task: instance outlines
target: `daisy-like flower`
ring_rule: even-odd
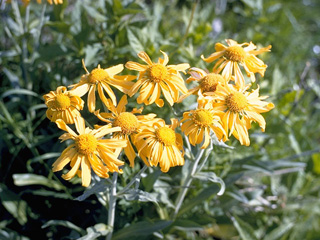
[[[101,100],[105,103],[107,99],[104,92],[105,90],[115,106],[117,102],[116,97],[113,91],[110,87],[110,85],[116,88],[122,92],[127,93],[134,83],[130,82],[137,77],[130,75],[118,76],[116,75],[124,69],[123,64],[119,64],[110,68],[102,69],[99,64],[98,67],[89,72],[85,66],[84,61],[82,61],[83,67],[87,73],[82,76],[80,82],[76,84],[69,86],[73,88],[70,91],[81,97],[88,92],[88,97],[87,102],[88,108],[90,112],[94,112],[96,105],[96,99],[95,92],[98,88],[98,93]]]
[[[47,1],[50,5],[55,4],[55,5],[62,4],[63,4],[63,0],[47,0]],[[22,0],[22,2],[26,7],[30,2],[30,0]],[[37,0],[37,3],[40,4],[42,3],[42,0]],[[5,2],[10,3],[11,3],[11,0],[8,0]]]
[[[274,108],[274,104],[262,100],[266,99],[268,96],[259,96],[259,88],[251,92],[247,92],[246,89],[240,90],[236,89],[233,85],[226,85],[224,86],[218,85],[216,90],[213,94],[213,99],[215,100],[211,101],[213,109],[224,112],[220,115],[225,132],[230,135],[232,134],[239,140],[242,145],[250,146],[250,142],[248,132],[251,126],[251,121],[258,122],[262,132],[264,132],[266,124],[265,120],[260,113],[267,112]]]
[[[178,122],[176,119],[172,119],[172,124],[173,125],[169,126],[165,124],[164,120],[156,122],[152,127],[148,127],[144,128],[141,132],[136,135],[135,140],[135,144],[138,150],[138,154],[146,164],[152,166],[156,166],[159,164],[162,172],[167,172],[172,167],[176,166],[180,166],[184,164],[183,149],[183,143],[181,135],[177,133],[173,130],[178,126]]]
[[[216,110],[214,110],[210,104],[206,104],[202,100],[203,96],[200,95],[198,103],[198,109],[184,112],[183,116],[181,129],[184,134],[189,137],[189,140],[192,145],[200,144],[203,141],[202,149],[207,148],[210,142],[210,131],[212,130],[220,141],[224,136],[224,141],[227,140],[227,135],[221,124],[219,115]]]
[[[220,74],[214,73],[210,73],[199,68],[195,67],[191,68],[189,72],[191,76],[185,81],[188,83],[195,81],[199,83],[199,85],[191,89],[189,89],[187,94],[183,95],[180,97],[178,102],[182,102],[185,98],[192,94],[196,94],[200,91],[201,94],[205,94],[208,92],[213,92],[215,91],[218,84],[220,84],[224,85],[227,83],[226,79],[221,76]]]
[[[255,56],[265,52],[269,52],[271,48],[271,45],[260,49],[255,51],[256,47],[252,42],[239,44],[235,41],[231,39],[226,39],[228,46],[218,43],[215,46],[216,52],[211,54],[207,59],[202,54],[201,58],[205,61],[209,63],[219,59],[213,67],[213,71],[219,73],[222,71],[222,75],[225,79],[230,80],[233,75],[235,78],[235,82],[241,89],[245,86],[245,81],[239,66],[240,63],[244,68],[248,76],[250,76],[252,82],[256,81],[255,80],[255,73],[259,73],[263,77],[267,67],[262,60],[259,59]]]
[[[83,109],[84,102],[79,96],[71,94],[70,91],[67,91],[67,88],[63,86],[59,86],[55,91],[51,91],[43,96],[45,103],[48,107],[46,114],[49,119],[54,123],[57,119],[61,119],[68,124],[74,124],[74,117],[81,115],[79,111]]]
[[[71,138],[74,142],[64,150],[61,155],[53,164],[53,170],[54,172],[62,170],[70,162],[71,169],[68,173],[61,175],[65,180],[69,180],[77,174],[81,176],[82,180],[82,186],[87,187],[90,185],[91,179],[91,167],[98,176],[102,178],[108,178],[109,176],[108,172],[123,172],[118,168],[124,164],[124,162],[117,159],[118,155],[114,152],[119,152],[118,149],[126,146],[126,141],[118,139],[101,139],[107,134],[121,131],[121,127],[112,128],[105,126],[94,130],[85,127],[85,123],[84,119],[80,117],[75,117],[75,124],[78,135],[69,127],[66,124],[63,120],[57,120],[56,123],[59,128],[68,132],[60,136],[60,140],[64,141]]]
[[[182,78],[179,72],[181,71],[183,72],[190,67],[187,63],[175,65],[167,65],[169,58],[165,52],[161,51],[164,57],[163,59],[159,58],[157,63],[152,62],[148,55],[144,52],[140,52],[138,55],[140,59],[147,63],[147,65],[143,65],[138,63],[129,61],[125,65],[128,69],[135,70],[139,71],[139,78],[137,82],[132,87],[128,94],[131,98],[140,88],[140,94],[136,101],[140,104],[143,103],[147,105],[151,104],[155,102],[161,108],[164,104],[163,100],[160,98],[161,92],[165,98],[171,106],[178,101],[179,97],[179,91],[186,95],[187,91],[188,91]]]
[[[141,115],[133,115],[142,112],[142,108],[138,109],[134,108],[130,113],[126,111],[127,100],[127,96],[125,94],[121,99],[116,107],[112,104],[111,100],[107,101],[109,102],[108,108],[111,112],[110,113],[95,111],[95,115],[101,120],[108,123],[112,123],[112,127],[121,127],[121,131],[113,133],[113,138],[118,139],[123,139],[127,140],[127,145],[124,149],[124,154],[128,157],[131,167],[134,167],[134,162],[136,155],[136,153],[132,145],[134,141],[134,135],[141,131],[145,125],[152,125],[153,122],[156,121],[155,114]]]

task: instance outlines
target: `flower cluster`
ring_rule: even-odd
[[[55,5],[62,4],[63,4],[63,0],[47,0],[47,1],[50,5],[55,4]],[[24,6],[28,6],[30,2],[30,0],[21,0],[21,2],[22,2]],[[41,4],[42,2],[42,0],[36,0],[38,4]],[[11,0],[6,0],[6,3],[11,3]]]
[[[200,144],[203,149],[208,147],[213,135],[220,141],[227,141],[232,134],[243,145],[250,145],[248,130],[253,122],[257,122],[263,132],[267,123],[260,113],[267,112],[275,106],[271,103],[265,102],[266,96],[259,96],[259,87],[254,90],[248,91],[251,85],[246,83],[240,67],[242,66],[250,80],[255,82],[255,72],[263,76],[267,66],[255,56],[269,50],[271,46],[257,50],[253,42],[240,44],[228,38],[228,47],[218,43],[215,47],[216,51],[207,58],[201,56],[204,61],[210,63],[217,60],[211,72],[194,67],[190,68],[188,63],[173,65],[168,65],[169,59],[167,54],[161,50],[164,58],[159,58],[157,62],[153,62],[145,52],[140,52],[138,56],[146,65],[131,61],[125,64],[126,69],[139,71],[138,77],[131,75],[118,75],[125,69],[122,64],[103,69],[100,65],[89,72],[83,61],[83,67],[86,72],[76,84],[69,86],[70,90],[63,86],[59,86],[56,90],[44,95],[45,102],[48,107],[47,117],[61,129],[67,132],[59,138],[63,141],[70,139],[74,142],[64,150],[61,155],[53,164],[53,171],[61,171],[68,163],[72,169],[61,177],[68,180],[77,174],[82,177],[82,186],[89,186],[91,179],[91,168],[99,177],[108,178],[110,172],[120,172],[125,162],[119,159],[119,155],[123,151],[132,168],[138,155],[147,166],[159,166],[163,172],[168,172],[171,167],[184,165],[184,147],[182,133],[193,146]],[[183,113],[182,119],[172,118],[170,125],[153,113],[142,115],[143,107],[127,111],[128,99],[138,93],[136,103],[148,105],[155,103],[159,107],[163,107],[166,101],[170,106],[183,100],[192,94],[197,95],[197,108],[188,110]],[[103,123],[93,129],[85,127],[85,122],[80,113],[84,106],[84,101],[80,98],[87,94],[87,109]],[[96,100],[96,91],[106,110],[97,109]],[[124,94],[118,102],[113,88],[117,89]],[[188,90],[185,83],[198,82],[197,86]],[[190,76],[185,82],[180,73],[185,74],[188,68]],[[74,124],[77,134],[66,124]]]

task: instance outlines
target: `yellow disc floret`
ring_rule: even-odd
[[[231,46],[226,49],[224,55],[227,59],[236,62],[242,62],[244,61],[246,57],[246,53],[245,51],[242,47],[238,46]]]
[[[210,73],[204,77],[200,80],[200,86],[203,92],[214,92],[216,89],[217,85],[219,82],[221,83],[225,82],[224,78],[219,74],[214,73]]]
[[[97,148],[98,141],[97,140],[93,135],[89,134],[80,134],[75,140],[75,144],[77,151],[81,154],[85,155],[89,155],[95,152]]]
[[[209,126],[213,121],[213,116],[211,112],[205,109],[197,109],[199,110],[195,110],[192,115],[193,119],[194,122],[198,125],[204,127]]]
[[[161,127],[157,129],[155,133],[156,133],[157,140],[162,143],[166,145],[174,145],[176,141],[176,136],[174,130],[168,127]]]
[[[239,112],[243,110],[248,104],[248,102],[246,98],[242,93],[238,92],[233,92],[227,96],[225,100],[226,102],[226,104],[229,110],[233,112]]]
[[[154,64],[150,66],[148,70],[150,80],[158,83],[167,79],[168,72],[166,67],[164,65],[160,64]]]
[[[57,94],[55,98],[54,104],[53,104],[56,109],[63,110],[68,109],[66,108],[70,107],[71,101],[70,102],[70,97],[64,94]]]
[[[92,70],[88,77],[88,79],[90,83],[94,83],[101,82],[107,79],[108,77],[108,75],[106,71],[100,68],[96,68]]]
[[[113,124],[116,128],[117,126],[121,127],[122,133],[128,135],[136,131],[139,126],[139,123],[137,117],[133,114],[129,112],[123,112],[119,114],[119,115],[115,120]]]

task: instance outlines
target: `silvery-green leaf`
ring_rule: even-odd
[[[219,183],[221,186],[220,191],[216,194],[218,195],[222,195],[224,193],[225,189],[225,185],[224,181],[213,172],[197,172],[193,177],[201,180],[214,182],[215,183]]]
[[[155,196],[147,192],[143,191],[139,189],[129,189],[123,194],[116,196],[122,198],[123,198],[128,201],[131,201],[136,200],[142,202],[152,202],[157,203],[157,200]]]
[[[99,223],[95,225],[86,229],[87,230],[87,234],[84,236],[78,239],[79,240],[89,240],[96,239],[101,236],[105,236],[112,231],[111,227],[102,223]]]

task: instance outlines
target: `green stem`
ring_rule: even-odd
[[[120,195],[126,192],[133,184],[138,182],[140,180],[141,176],[145,171],[148,168],[145,164],[144,166],[135,176],[121,191],[119,191],[117,195]]]
[[[111,240],[113,232],[115,215],[116,201],[116,193],[117,195],[116,188],[118,176],[118,173],[114,171],[112,181],[112,185],[110,189],[109,205],[108,216],[108,225],[110,228],[111,229],[109,234],[107,235],[106,240]]]
[[[201,159],[204,152],[204,149],[201,149],[198,153],[194,162],[191,170],[188,175],[184,184],[176,200],[175,206],[176,204],[175,210],[173,215],[173,219],[175,219],[177,216],[182,204],[188,190],[191,184],[193,179],[193,175],[194,175],[197,169],[197,167]]]
[[[180,41],[177,48],[173,51],[171,53],[169,57],[170,58],[183,44],[187,37],[189,33],[190,28],[193,20],[195,11],[199,0],[196,0],[193,5],[191,14],[189,22],[184,35],[183,36]]]

